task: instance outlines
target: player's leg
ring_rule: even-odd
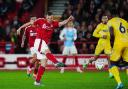
[[[57,61],[57,60],[51,52],[48,47],[45,41],[40,39],[36,39],[34,43],[34,48],[43,54],[45,54],[46,57],[55,64],[56,67],[64,67],[66,65],[62,63]]]
[[[34,43],[34,48],[40,52],[42,52],[44,54],[45,52],[46,57],[54,63],[57,63],[58,62],[55,58],[51,53],[47,45],[44,40],[38,39],[36,39]]]
[[[40,64],[40,61],[38,59],[35,63],[34,67],[33,78],[35,79],[37,76],[38,69]]]
[[[95,52],[93,57],[89,58],[89,61],[85,61],[83,65],[84,70],[90,62],[91,63],[99,58],[99,56],[104,49],[104,45],[103,47],[101,43],[100,45],[99,41],[96,47]]]
[[[79,64],[77,54],[74,54],[75,60],[76,71],[80,73],[82,73],[83,72],[80,67]]]
[[[113,75],[118,85],[117,85],[116,89],[120,89],[124,87],[123,86],[121,79],[120,80],[119,70],[117,66],[117,62],[120,58],[122,53],[122,48],[118,46],[114,46],[116,47],[113,47],[113,51],[111,56],[110,57],[110,61],[111,65],[109,69],[110,69],[110,71]],[[117,47],[119,48],[116,48]]]
[[[62,61],[65,65],[67,57],[69,54],[69,48],[64,46],[62,54],[64,57]],[[61,67],[60,73],[64,73],[65,68],[63,67]]]
[[[65,67],[67,66],[63,63],[58,61],[57,60],[54,55],[53,55],[49,49],[47,49],[46,51],[45,49],[45,54],[48,59],[54,63],[56,67]]]
[[[63,63],[65,64],[66,63],[67,55],[64,55],[62,62]],[[64,73],[65,69],[65,67],[61,67],[60,73]]]
[[[108,63],[108,68],[110,68],[110,56],[112,52],[112,49],[110,43],[107,43],[105,47],[105,50],[104,51],[107,57]],[[109,78],[113,78],[114,77],[112,73],[111,74],[110,69],[108,69],[109,73]]]
[[[106,54],[108,62],[108,66],[109,78],[113,78],[114,77],[110,70],[111,63],[110,62],[110,55],[108,54]]]
[[[95,50],[94,57],[91,57],[90,60],[95,61],[99,58],[99,56],[104,49],[105,48],[104,45],[99,42],[98,43]]]
[[[111,67],[110,66],[110,71],[113,75],[117,83],[117,85],[116,89],[122,89],[123,88],[123,84],[120,77],[119,72],[119,70],[117,66],[113,66],[118,62],[112,62],[111,60],[111,64],[115,64]]]
[[[128,48],[126,48],[123,53],[122,57],[125,63],[126,73],[128,76]]]
[[[30,62],[28,67],[27,68],[27,74],[29,77],[32,71],[32,67],[34,66],[34,64],[37,60],[37,52],[38,52],[33,46],[32,48],[31,46],[30,51],[32,55],[32,59],[30,59]]]
[[[69,50],[71,55],[73,55],[75,60],[75,64],[76,70],[77,72],[82,73],[83,72],[80,68],[78,60],[78,55],[77,57],[78,53],[77,50],[74,44],[73,46],[69,48],[71,50]]]
[[[64,67],[67,66],[63,63],[58,61],[53,54],[52,54],[47,45],[45,42],[45,41],[42,40],[40,49],[41,53],[44,53],[47,58],[54,63],[56,67]]]
[[[32,59],[30,59],[30,62],[28,67],[27,68],[27,74],[29,77],[32,71],[32,68],[34,64],[37,60],[36,54],[33,54]]]
[[[40,85],[41,83],[40,82],[43,75],[45,71],[46,63],[47,65],[47,60],[46,56],[39,53],[38,52],[37,57],[40,61],[40,65],[38,69],[36,80],[35,79],[34,85]]]

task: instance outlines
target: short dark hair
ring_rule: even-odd
[[[37,16],[31,15],[30,15],[29,17],[30,19]]]
[[[49,16],[54,14],[50,11],[48,11],[47,14]]]

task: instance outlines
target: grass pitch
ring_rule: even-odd
[[[60,74],[59,71],[46,71],[42,79],[42,83],[46,86],[34,86],[33,84],[34,80],[30,77],[31,78],[28,78],[25,71],[0,71],[0,89],[115,89],[116,85],[116,81],[115,83],[114,79],[109,79],[108,76],[108,72],[96,71],[98,72],[89,72],[85,71],[84,73],[78,73],[75,71],[65,71],[65,73],[64,74]],[[128,77],[125,72],[121,72],[121,76],[124,86],[124,88],[122,89],[128,89]]]

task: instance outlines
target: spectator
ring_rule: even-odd
[[[95,45],[94,44],[90,44],[88,53],[91,54],[93,54],[95,50]]]
[[[88,54],[88,50],[89,51],[86,43],[82,43],[82,47],[79,53],[82,54]]]
[[[93,41],[97,42],[97,40],[91,36],[94,29],[100,21],[100,19],[104,14],[111,18],[111,14],[110,11],[113,11],[111,10],[116,9],[118,13],[119,16],[124,19],[128,20],[128,0],[70,0],[65,4],[66,6],[66,8],[63,13],[61,19],[65,19],[71,15],[75,16],[74,20],[74,24],[76,29],[78,29],[78,37],[77,41],[82,42],[95,42]],[[12,41],[12,39],[10,38],[17,38],[15,34],[13,34],[14,28],[16,29],[21,25],[29,20],[30,13],[32,9],[32,8],[37,0],[0,0],[0,40]],[[58,31],[56,30],[54,34],[56,34],[55,35],[52,40],[53,42],[58,41],[60,31]],[[58,46],[58,45],[55,44],[54,47],[51,47],[54,49],[50,49],[55,53],[60,53]],[[86,47],[89,48],[92,45]],[[79,46],[81,45],[76,44]],[[16,49],[20,49],[20,46],[19,48]],[[15,40],[13,41],[14,43],[15,41]],[[88,53],[90,53],[89,51]],[[18,48],[18,45],[17,46]]]

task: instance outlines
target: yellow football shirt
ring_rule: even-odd
[[[110,37],[109,28],[107,24],[100,23],[100,25],[99,23],[93,33],[93,36],[99,38],[99,41],[98,42],[110,41]],[[105,35],[107,36],[107,39],[104,39],[102,38],[104,34]]]
[[[112,27],[114,31],[115,42],[114,40],[115,44],[117,41],[117,43],[124,42],[128,42],[128,25],[127,21],[123,19],[118,17],[113,17],[115,18],[110,19],[107,24],[108,24],[108,26]]]
[[[111,54],[111,50],[110,37],[109,28],[107,24],[100,23],[100,25],[99,23],[93,33],[93,36],[99,38],[99,40],[95,50],[95,55],[100,55],[101,52],[104,51],[106,55],[107,54]],[[106,35],[107,37],[105,40],[103,37],[103,35]]]

